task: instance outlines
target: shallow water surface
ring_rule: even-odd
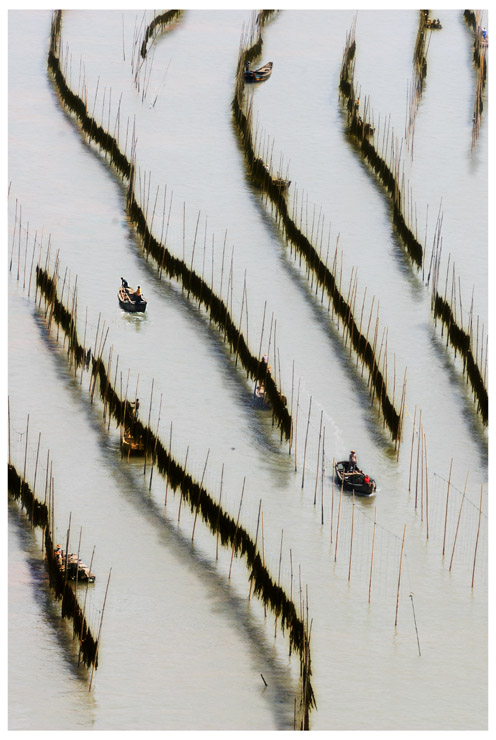
[[[136,85],[134,40],[140,25],[153,19],[152,11],[71,10],[63,12],[62,43],[67,77],[76,91],[84,90],[96,118],[116,133],[128,156],[134,127],[138,188],[157,236],[167,232],[167,248],[194,267],[227,303],[254,353],[269,352],[271,365],[294,416],[292,448],[272,423],[271,412],[253,409],[252,384],[224,343],[222,335],[181,285],[167,279],[145,255],[125,212],[125,187],[62,109],[46,68],[51,16],[49,11],[9,11],[9,360],[10,454],[18,469],[33,479],[40,433],[37,493],[43,499],[48,464],[54,466],[56,538],[64,542],[71,519],[71,550],[81,541],[84,561],[95,551],[96,584],[87,591],[88,619],[98,631],[108,578],[111,573],[102,627],[99,666],[89,693],[90,671],[78,666],[71,626],[62,622],[47,585],[40,539],[12,501],[9,505],[9,722],[11,730],[292,730],[300,664],[275,618],[251,592],[245,561],[230,554],[149,464],[121,459],[118,430],[88,393],[88,374],[71,371],[56,327],[48,332],[30,273],[40,248],[52,271],[57,252],[67,306],[77,284],[78,337],[94,350],[98,332],[108,331],[104,355],[117,391],[128,399],[140,398],[140,415],[194,477],[255,538],[270,571],[311,623],[312,680],[317,706],[310,717],[313,730],[479,730],[487,727],[487,433],[477,416],[460,367],[432,319],[429,287],[412,267],[392,227],[390,202],[347,138],[338,88],[342,54],[354,11],[279,10],[263,29],[263,61],[275,62],[271,79],[249,91],[258,143],[292,180],[287,199],[311,232],[323,223],[322,251],[332,258],[338,241],[344,295],[357,270],[357,303],[368,320],[379,304],[380,336],[387,344],[389,382],[398,405],[407,373],[405,420],[399,457],[369,398],[367,380],[321,296],[285,242],[269,207],[251,184],[231,114],[238,49],[252,18],[251,11],[186,10],[168,32],[155,38]],[[474,86],[470,35],[460,11],[432,11],[444,26],[429,42],[427,82],[417,114],[414,157],[404,160],[423,231],[428,204],[429,250],[440,201],[443,205],[443,268],[456,261],[466,323],[474,284],[474,314],[487,329],[487,116],[475,150],[471,150],[471,110]],[[411,83],[418,11],[359,11],[355,78],[375,113],[404,135],[407,86]],[[371,500],[342,493],[332,482],[332,461],[346,459],[352,447],[379,487]],[[143,316],[123,315],[115,299],[121,275],[142,288],[149,304]]]

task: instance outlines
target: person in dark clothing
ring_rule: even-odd
[[[355,471],[357,467],[357,458],[356,453],[353,449],[350,453],[348,465],[348,472],[355,472]]]

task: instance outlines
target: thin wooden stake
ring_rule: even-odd
[[[397,595],[396,605],[395,626],[397,626],[399,601],[400,587],[402,563],[404,548],[406,529],[406,525],[405,523],[404,528],[401,550],[398,580]]]
[[[476,539],[474,555],[473,569],[472,574],[472,580],[471,587],[473,590],[474,584],[475,570],[478,545],[480,529],[481,518],[482,510],[483,486],[481,484],[481,491],[480,502],[478,522],[477,534]]]
[[[451,460],[450,467],[448,485],[446,497],[445,518],[444,526],[443,545],[442,554],[444,558],[445,552],[446,535],[447,525],[448,510],[449,494],[450,486],[452,469],[453,461],[453,457]]]
[[[98,652],[100,640],[102,626],[104,613],[108,592],[110,580],[112,569],[110,569],[106,588],[101,617],[99,627],[99,629],[96,646],[95,659],[92,666],[92,670],[90,682],[89,687],[89,691],[91,691],[96,661],[98,656]]]
[[[461,516],[463,506],[465,498],[465,496],[469,475],[469,473],[467,473],[466,481],[459,512],[455,534],[450,562],[449,571],[451,572],[454,555],[457,538],[458,532]]]

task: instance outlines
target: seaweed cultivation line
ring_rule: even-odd
[[[476,75],[474,101],[472,135],[472,149],[474,148],[479,136],[481,118],[483,110],[483,99],[485,90],[487,75],[487,69],[486,52],[488,47],[487,34],[486,29],[481,26],[481,11],[464,10],[463,16],[466,23],[472,30],[474,38],[473,51],[473,59]]]
[[[338,319],[341,319],[350,339],[350,345],[368,368],[372,394],[376,396],[379,407],[398,450],[400,445],[403,410],[403,400],[398,412],[388,396],[386,379],[380,369],[380,360],[376,359],[374,348],[367,337],[363,335],[353,314],[353,294],[349,303],[342,295],[336,277],[322,260],[320,254],[291,217],[284,194],[263,159],[257,155],[252,132],[252,106],[245,112],[243,103],[244,91],[244,68],[261,52],[262,44],[261,28],[264,22],[264,16],[259,15],[257,21],[258,28],[257,37],[248,48],[240,48],[232,109],[248,167],[254,183],[272,202],[287,239],[305,259],[309,270],[315,275],[316,283],[326,291]]]
[[[345,101],[348,117],[348,131],[353,140],[358,146],[365,159],[380,179],[393,201],[393,223],[403,244],[418,270],[422,267],[424,275],[424,249],[407,223],[403,213],[403,197],[399,184],[399,156],[395,157],[393,148],[394,174],[386,162],[377,152],[366,131],[374,133],[374,129],[367,120],[367,106],[360,116],[359,101],[355,98],[354,79],[354,62],[356,47],[353,26],[347,36],[342,64],[340,82],[340,91]],[[437,287],[439,282],[439,265],[441,252],[439,241],[441,221],[438,217],[435,240],[427,280],[427,285],[432,277],[432,295],[431,304],[434,318],[440,318],[447,330],[447,338],[456,352],[460,352],[463,359],[463,370],[471,384],[476,399],[477,409],[481,416],[484,424],[488,424],[488,396],[484,377],[478,365],[478,352],[474,355],[472,338],[457,323],[452,301],[451,305],[439,295]],[[457,296],[453,287],[452,296]]]
[[[413,158],[413,144],[416,114],[417,116],[419,102],[422,95],[427,74],[427,49],[426,38],[430,39],[430,35],[429,31],[432,26],[429,17],[430,10],[419,10],[419,25],[414,50],[413,60],[414,68],[414,75],[413,84],[409,94],[410,103],[408,120],[406,133],[405,137]]]
[[[16,500],[20,500],[31,521],[32,526],[42,528],[44,533],[43,541],[45,550],[46,565],[49,575],[50,585],[57,599],[61,599],[61,617],[73,620],[74,634],[78,636],[79,646],[79,658],[88,667],[92,666],[93,670],[98,667],[98,640],[93,635],[84,613],[84,608],[80,606],[77,594],[61,568],[57,559],[53,542],[53,523],[54,518],[52,493],[50,496],[52,505],[38,501],[33,491],[25,479],[18,472],[15,466],[9,460],[8,467],[8,491]],[[53,480],[50,480],[50,491],[52,491]]]
[[[176,461],[153,430],[135,417],[129,403],[121,399],[112,384],[100,350],[97,357],[92,357],[91,375],[94,382],[99,381],[100,395],[108,410],[109,416],[113,416],[120,425],[132,426],[134,436],[145,439],[146,452],[152,454],[158,470],[175,492],[179,488],[183,501],[189,504],[192,513],[199,514],[212,533],[218,535],[223,546],[232,548],[233,552],[247,561],[253,593],[259,596],[265,605],[269,606],[280,620],[283,628],[287,630],[291,648],[299,654],[303,681],[302,708],[302,729],[308,729],[309,712],[315,702],[310,680],[311,675],[309,645],[309,636],[305,626],[304,618],[298,617],[295,605],[282,588],[271,576],[263,562],[255,542],[248,532],[227,513],[206,489],[193,478],[181,464]],[[43,269],[37,267],[37,284],[47,303],[54,306],[52,313],[55,322],[59,319],[63,330],[72,326],[67,320],[65,312],[54,307],[59,303],[53,279]],[[75,330],[71,332],[70,352],[76,368],[84,363],[85,351],[80,343]]]
[[[140,47],[140,54],[143,59],[147,56],[148,50],[148,43],[151,38],[152,42],[153,42],[159,33],[163,33],[167,26],[177,19],[182,15],[183,10],[167,10],[155,16],[145,29]]]
[[[356,48],[355,31],[354,25],[347,35],[340,75],[339,90],[343,98],[347,112],[347,122],[348,132],[353,141],[357,144],[364,158],[378,177],[391,197],[393,204],[393,223],[411,259],[418,269],[422,267],[424,255],[422,246],[406,223],[402,209],[403,196],[399,183],[399,157],[395,157],[393,138],[391,145],[393,152],[393,165],[388,165],[384,158],[380,156],[371,140],[371,136],[375,133],[375,128],[367,119],[367,105],[360,115],[360,101],[356,94],[354,80],[354,68]]]
[[[463,372],[470,382],[479,412],[485,425],[488,425],[488,393],[485,385],[485,381],[472,350],[472,343],[470,335],[456,323],[452,308],[446,299],[436,292],[434,296],[434,317],[440,319],[446,328],[447,340],[455,350],[455,355],[458,350],[463,358]]]
[[[56,50],[61,40],[55,37],[56,30],[60,34],[60,15],[56,14],[52,26],[52,38],[48,61],[48,65],[53,75],[60,97],[64,104],[78,119],[84,132],[103,150],[109,155],[110,162],[129,183],[126,202],[127,213],[141,239],[145,253],[153,257],[159,267],[172,279],[178,280],[199,303],[204,306],[213,322],[223,331],[232,352],[239,358],[249,377],[255,381],[263,382],[266,395],[270,402],[273,418],[277,420],[282,435],[289,439],[291,432],[292,423],[286,400],[278,388],[276,380],[268,371],[267,364],[251,352],[240,328],[237,327],[224,301],[216,295],[211,287],[190,267],[182,260],[174,256],[170,252],[152,233],[143,210],[136,198],[134,186],[135,174],[135,167],[120,150],[116,139],[107,132],[88,114],[86,105],[83,100],[69,89],[62,72],[58,55]]]
[[[144,11],[142,22],[139,30],[135,29],[134,46],[131,61],[131,66],[134,76],[134,83],[139,93],[141,87],[140,76],[142,68],[144,67],[144,79],[142,87],[142,102],[147,94],[152,71],[153,57],[148,66],[149,41],[151,46],[160,33],[165,33],[173,28],[176,20],[180,18],[183,12],[182,10],[168,10],[154,16],[153,20],[146,26],[141,37],[140,32],[146,16],[146,11]],[[168,69],[167,67],[160,87],[163,87]],[[158,97],[157,93],[151,106],[154,107]]]

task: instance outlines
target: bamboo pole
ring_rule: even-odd
[[[218,507],[219,505],[219,510],[218,523],[220,518],[221,503],[222,495],[223,481],[224,471],[224,462],[222,465],[221,477],[220,488],[219,500]],[[217,524],[216,550],[216,561],[218,561],[219,543],[219,527]],[[263,524],[263,517],[262,522]]]
[[[144,463],[143,474],[145,477],[146,473],[146,465],[148,449],[148,440],[150,427],[151,417],[152,404],[154,385],[154,379],[152,378],[151,392],[150,397],[149,412],[147,424],[147,439],[145,447]],[[109,371],[110,373],[110,366]]]
[[[467,476],[464,490],[458,516],[457,523],[451,556],[449,570],[451,572],[454,555],[457,538],[459,527],[465,496],[469,475],[467,472]]]
[[[242,490],[237,518],[235,532],[233,539],[233,543],[231,557],[228,580],[230,580],[231,576],[232,566],[234,557],[236,541],[237,533],[238,532],[240,515],[243,498],[246,479],[244,476]]]
[[[102,627],[103,619],[105,608],[108,592],[112,568],[110,568],[105,594],[100,621],[98,634],[96,644],[96,648],[95,659],[92,665],[92,669],[90,682],[89,687],[89,691],[91,691],[94,674],[95,666],[96,661],[97,661],[99,646]]]
[[[36,483],[37,471],[39,455],[41,436],[41,431],[39,434],[38,441],[36,458],[35,467],[33,487],[33,498],[35,497],[36,489]],[[31,523],[33,524],[34,516],[34,500],[33,502]]]
[[[301,487],[303,490],[304,484],[305,468],[307,447],[308,435],[310,420],[312,401],[312,397],[310,397],[309,408],[307,423],[306,435],[305,439],[304,452],[303,465],[302,478]]]
[[[160,397],[159,411],[158,415],[156,431],[155,436],[155,441],[153,453],[149,484],[149,491],[151,490],[152,480],[153,473],[156,456],[156,452],[158,440],[159,426],[160,424],[163,395],[162,393]],[[116,388],[116,382],[115,385]]]
[[[324,491],[325,469],[325,426],[323,432],[322,455],[322,460],[321,483],[321,524],[324,525]]]
[[[397,596],[396,604],[395,627],[397,626],[399,601],[400,587],[401,577],[402,563],[404,548],[406,529],[406,523],[404,527],[401,550],[400,559],[398,579]]]
[[[475,546],[474,557],[472,576],[471,588],[473,589],[474,585],[475,570],[478,545],[481,519],[482,509],[483,485],[481,485],[481,491],[479,511],[478,524],[476,540]]]
[[[261,509],[262,499],[259,499],[259,504],[257,522],[255,541],[255,549],[257,546],[258,538],[258,534],[260,521]],[[254,578],[250,577],[250,581],[249,600],[251,600],[252,591],[253,585],[253,579]]]
[[[299,407],[300,390],[301,376],[298,381],[298,390],[297,397],[296,412],[294,432],[295,450],[295,472],[297,472],[297,462],[298,442],[298,438],[297,434]]]
[[[81,622],[81,629],[79,639],[79,648],[78,661],[78,665],[80,665],[81,653],[82,640],[83,626],[83,619]],[[83,604],[82,614],[84,619],[85,616],[86,604],[89,587],[89,581],[86,582],[85,596]],[[95,550],[95,545],[93,549],[89,568],[91,574],[92,568]]]
[[[198,502],[195,513],[193,528],[192,533],[192,541],[194,540],[194,536],[195,532],[197,518],[199,509],[201,493],[202,489],[207,466],[210,451],[209,447],[207,454],[202,474],[202,478],[201,478],[199,495]]]
[[[173,423],[171,420],[170,427],[169,444],[168,467],[166,479],[166,488],[165,492],[164,509],[167,505],[168,489],[170,477],[170,462],[172,455],[172,431]]]
[[[316,479],[314,497],[314,507],[316,504],[317,493],[318,485],[319,474],[320,464],[320,452],[321,442],[322,430],[323,410],[321,410],[320,423],[318,443],[317,465],[316,470]]]
[[[336,529],[336,538],[335,549],[334,562],[336,562],[337,557],[337,553],[339,533],[340,518],[342,501],[343,494],[344,478],[341,483],[340,499],[339,500],[338,515]]]
[[[23,481],[27,480],[26,479],[27,454],[28,444],[29,422],[29,413],[27,416],[26,434],[25,449],[24,462],[23,477]]]
[[[181,486],[180,491],[180,499],[178,513],[178,526],[180,522],[180,517],[182,504],[183,496],[183,490]],[[187,465],[189,450],[189,446],[188,444],[185,459],[184,470],[187,471]]]
[[[444,558],[445,552],[446,535],[447,525],[448,510],[449,494],[450,486],[452,469],[453,461],[453,457],[451,460],[450,467],[448,485],[446,497],[445,518],[444,526],[443,545],[442,554]]]
[[[417,456],[416,471],[415,494],[415,510],[417,510],[418,488],[419,459],[420,447],[420,442],[423,431],[422,422],[422,411],[420,411],[419,420],[419,428],[417,448]]]
[[[293,359],[292,368],[292,374],[291,395],[290,412],[291,422],[290,433],[289,446],[289,450],[288,454],[291,455],[291,451],[292,447],[294,430],[293,425],[293,410],[294,388],[294,366],[295,364]]]
[[[429,498],[428,475],[428,468],[427,447],[426,438],[424,434],[424,443],[425,465],[425,472],[426,494],[425,508],[426,514],[426,539],[429,540]]]

